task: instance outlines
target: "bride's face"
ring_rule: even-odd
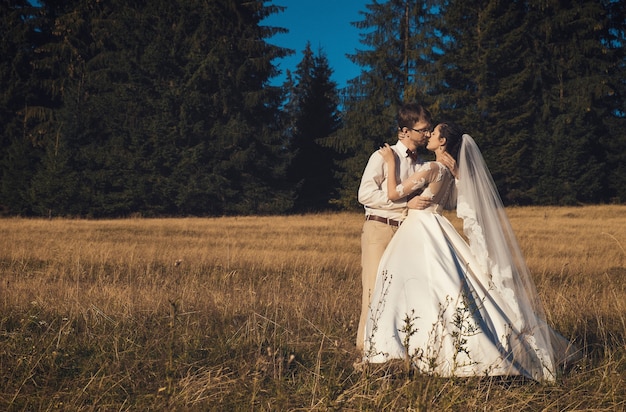
[[[434,152],[442,145],[442,140],[440,133],[440,125],[438,125],[431,134],[427,144],[426,147],[427,150]]]

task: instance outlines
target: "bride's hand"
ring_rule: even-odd
[[[389,145],[389,144],[385,143],[383,147],[381,147],[378,151],[381,155],[386,163],[391,163],[395,162],[393,151]]]

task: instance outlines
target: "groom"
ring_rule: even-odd
[[[361,239],[362,263],[362,303],[356,343],[358,349],[362,351],[364,342],[364,330],[367,319],[371,295],[375,286],[378,266],[383,253],[391,239],[405,217],[407,208],[423,209],[429,206],[430,202],[426,199],[416,196],[409,200],[405,198],[395,201],[390,201],[387,196],[386,169],[383,157],[376,152],[371,155],[363,173],[358,193],[358,200],[365,208],[365,221],[363,225]],[[396,170],[398,183],[405,180],[422,164],[416,153],[417,148],[425,146],[428,140],[433,126],[431,113],[421,105],[414,103],[402,105],[397,114],[398,132],[398,142],[391,147],[399,159]]]

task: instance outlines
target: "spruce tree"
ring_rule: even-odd
[[[570,2],[520,1],[504,2],[485,0],[476,2],[450,1],[442,9],[442,19],[437,29],[443,33],[441,47],[443,52],[437,63],[441,84],[434,92],[440,101],[439,105],[473,134],[481,147],[505,202],[522,204],[531,203],[568,204],[601,200],[610,192],[605,184],[605,150],[594,142],[598,137],[612,134],[605,126],[605,120],[613,118],[615,104],[608,98],[616,89],[608,85],[619,83],[615,63],[621,60],[616,53],[620,47],[609,47],[607,11],[611,2],[574,1]]]
[[[277,73],[271,60],[285,55],[288,51],[264,42],[278,30],[260,25],[261,20],[277,9],[265,7],[261,1],[243,2],[236,0],[222,0],[210,2],[187,2],[181,0],[179,6],[185,11],[180,14],[182,26],[189,28],[178,53],[185,63],[182,79],[168,79],[176,85],[179,100],[177,132],[181,145],[181,160],[173,175],[181,188],[176,200],[179,210],[186,214],[225,214],[280,213],[292,207],[291,193],[284,186],[286,164],[278,111],[282,96],[280,88],[269,86],[269,79]]]
[[[602,36],[603,52],[609,54],[611,63],[604,68],[605,77],[603,81],[607,91],[603,95],[601,100],[606,113],[602,118],[607,133],[599,137],[599,145],[606,150],[606,161],[605,165],[608,191],[607,196],[607,201],[626,203],[626,78],[626,1],[606,1],[604,6],[607,13],[606,18],[606,26]]]
[[[36,50],[42,40],[43,34],[37,30],[38,24],[37,9],[24,0],[11,0],[0,3],[0,29],[3,34],[0,43],[0,114],[0,213],[31,215],[32,211],[30,202],[29,187],[41,155],[41,136],[45,134],[47,124],[46,118],[50,113],[37,109],[41,105],[38,81],[33,75],[32,61]]]
[[[531,135],[535,114],[533,99],[528,90],[532,81],[532,73],[526,63],[530,60],[529,50],[524,39],[528,30],[522,1],[503,2],[494,0],[471,1],[451,1],[446,4],[436,25],[437,30],[441,33],[439,48],[442,52],[436,63],[439,83],[432,91],[443,117],[457,121],[479,144],[504,200],[510,203],[529,203],[532,196],[533,179],[530,167],[533,149]]]
[[[540,203],[559,204],[575,204],[581,202],[593,202],[603,200],[606,192],[604,163],[606,155],[603,147],[598,144],[599,137],[611,134],[602,120],[611,116],[611,106],[606,103],[612,89],[606,81],[615,82],[615,74],[606,76],[614,70],[614,51],[610,50],[605,42],[609,23],[606,6],[609,2],[589,2],[580,0],[563,3],[547,3],[530,0],[528,4],[529,34],[533,54],[534,99],[537,107],[535,134],[537,147],[534,166],[539,177],[537,184],[535,201]]]
[[[333,151],[323,145],[326,138],[339,129],[340,123],[338,112],[338,96],[336,83],[331,80],[332,71],[329,66],[326,56],[321,49],[316,56],[311,49],[311,44],[307,43],[303,53],[303,57],[294,73],[295,80],[288,79],[287,84],[294,82],[290,88],[289,99],[286,105],[288,118],[289,146],[293,156],[288,172],[288,178],[296,190],[296,198],[293,210],[297,212],[321,211],[329,208],[331,199],[335,196],[336,187]]]
[[[46,39],[33,64],[49,98],[38,109],[38,113],[49,113],[50,125],[41,139],[42,157],[29,189],[33,206],[37,213],[68,214],[90,216],[120,216],[136,213],[149,215],[263,213],[279,213],[292,207],[291,194],[285,183],[286,156],[280,130],[280,88],[268,86],[269,79],[278,73],[271,60],[286,54],[287,50],[269,45],[264,40],[282,29],[260,26],[260,22],[270,13],[280,10],[277,6],[266,7],[259,1],[220,0],[211,2],[185,1],[90,2],[41,0],[43,21],[38,28]]]
[[[48,127],[41,129],[40,143],[44,152],[41,163],[33,177],[30,186],[30,199],[35,213],[50,216],[83,214],[85,205],[90,201],[81,194],[81,188],[88,187],[81,182],[82,173],[85,173],[85,163],[80,163],[80,146],[86,144],[85,115],[88,111],[85,103],[87,94],[86,64],[94,54],[89,49],[90,43],[89,10],[78,2],[64,2],[49,1],[40,3],[42,17],[38,22],[37,28],[44,40],[37,50],[37,54],[32,63],[35,70],[34,77],[40,82],[45,93],[49,98],[39,107],[30,107],[31,111],[37,111],[48,114]],[[44,116],[39,116],[40,121],[44,120]]]
[[[342,163],[341,186],[336,203],[344,208],[351,209],[359,207],[356,197],[361,175],[371,153],[384,141],[393,142],[396,128],[396,113],[401,103],[416,101],[428,107],[430,103],[427,93],[431,86],[425,80],[424,73],[430,72],[432,49],[431,45],[432,37],[429,21],[434,17],[428,1],[391,0],[383,3],[373,2],[367,5],[367,11],[362,12],[363,20],[353,23],[364,32],[360,37],[364,48],[349,57],[363,69],[360,76],[350,81],[347,90],[343,91],[343,127],[329,141],[331,147],[346,158]]]

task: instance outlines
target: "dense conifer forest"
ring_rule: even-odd
[[[525,0],[433,1],[407,0],[369,1],[355,25],[361,30],[363,47],[350,56],[363,70],[342,90],[331,80],[333,69],[323,50],[314,51],[305,43],[299,51],[273,46],[272,36],[287,29],[267,26],[263,19],[283,9],[274,2],[233,0],[8,0],[0,3],[0,211],[3,215],[92,217],[159,216],[203,216],[294,213],[357,209],[356,192],[363,167],[378,142],[395,140],[395,112],[403,102],[418,101],[430,108],[436,119],[450,119],[462,124],[480,145],[506,204],[573,205],[591,203],[626,202],[626,0]],[[270,84],[278,74],[276,59],[297,52],[303,59],[281,88]]]

